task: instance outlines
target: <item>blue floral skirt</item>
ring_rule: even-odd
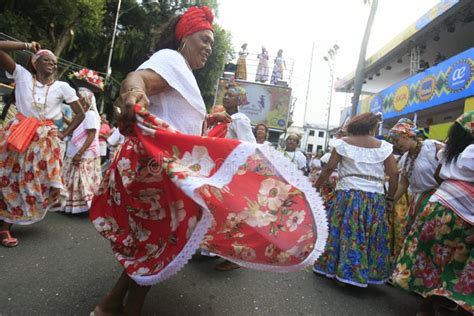
[[[325,252],[315,263],[313,270],[330,278],[335,278],[342,282],[365,288],[369,284],[381,284],[386,282],[391,273],[391,253],[390,249],[391,231],[389,223],[389,218],[385,211],[385,198],[383,194],[354,190],[344,191],[338,190],[328,211],[329,235]]]

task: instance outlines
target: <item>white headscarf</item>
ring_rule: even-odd
[[[98,115],[98,111],[96,105],[96,101],[95,96],[93,92],[87,88],[83,87],[80,87],[78,90],[79,95],[85,99],[85,100],[89,105],[88,111],[91,110],[97,113]]]
[[[32,62],[34,65],[39,58],[40,57],[46,55],[51,55],[55,57],[56,57],[52,51],[46,49],[42,49],[36,52],[36,53],[32,55]]]

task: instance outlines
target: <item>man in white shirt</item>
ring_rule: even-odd
[[[251,123],[250,119],[244,114],[239,112],[239,106],[244,105],[248,103],[246,96],[246,91],[241,87],[231,82],[224,96],[223,101],[223,105],[227,113],[231,116],[232,120],[228,128],[225,138],[236,139],[249,142],[256,143],[256,140],[252,130]]]

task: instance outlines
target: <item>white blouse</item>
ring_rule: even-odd
[[[28,117],[34,117],[38,119],[58,120],[62,118],[62,102],[70,103],[78,100],[75,90],[70,85],[65,82],[59,81],[55,81],[48,89],[48,85],[44,85],[37,80],[33,97],[33,76],[29,71],[20,65],[16,64],[15,71],[11,74],[5,71],[7,78],[14,79],[16,87],[15,90],[16,105],[18,112]],[[33,103],[36,99],[37,106]]]
[[[306,159],[305,155],[301,152],[297,150],[296,150],[292,152],[285,151],[284,154],[284,156],[288,158],[291,162],[295,164],[299,170],[301,170],[306,167]]]
[[[90,110],[85,113],[85,117],[83,122],[84,130],[95,130],[95,137],[93,142],[89,148],[85,151],[82,157],[87,159],[99,157],[99,135],[100,123],[101,123],[99,114],[92,110]],[[74,157],[80,149],[71,141],[68,144],[66,154],[67,157]],[[77,133],[81,133],[83,131],[80,129],[76,129],[73,133],[73,138]],[[94,142],[97,149],[96,153],[90,149]]]
[[[249,118],[245,114],[241,113],[236,113],[231,115],[232,121],[229,125],[228,131],[225,138],[236,139],[253,143],[257,143],[255,137],[252,131],[251,122]]]
[[[149,111],[153,114],[169,123],[172,127],[185,134],[197,135],[201,135],[203,123],[206,113],[205,105],[195,78],[190,68],[188,67],[184,58],[179,52],[169,49],[163,49],[152,55],[149,59],[139,66],[137,70],[150,69],[157,73],[168,83],[171,88],[164,92],[149,97],[150,101]]]
[[[472,144],[465,148],[463,152],[458,155],[457,159],[445,164],[444,151],[440,151],[438,156],[443,163],[442,167],[440,171],[440,177],[443,179],[460,180],[468,182],[474,182],[474,146]]]
[[[434,189],[439,186],[434,176],[435,171],[440,163],[436,156],[436,144],[443,144],[433,140],[426,139],[423,142],[420,152],[416,158],[412,172],[408,179],[412,193],[419,193]],[[406,152],[400,160],[399,165],[402,169],[404,165],[406,170],[411,165],[409,160],[405,166],[405,162],[408,156],[408,152]]]
[[[377,148],[369,148],[361,147],[349,144],[340,139],[334,141],[333,146],[334,150],[342,157],[338,165],[338,173],[339,179],[337,183],[336,190],[356,190],[384,194],[384,179],[385,173],[384,162],[389,157],[393,150],[392,145],[385,141],[381,141],[381,146]]]

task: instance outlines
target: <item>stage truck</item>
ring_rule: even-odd
[[[290,117],[291,99],[292,88],[286,86],[274,85],[238,80],[235,80],[238,85],[246,90],[247,98],[240,107],[239,112],[244,113],[251,121],[252,126],[262,123],[266,124],[270,130],[269,141],[276,145],[282,133],[286,131]],[[229,79],[219,78],[214,105],[218,104],[222,104],[223,97],[226,91],[226,87]]]

